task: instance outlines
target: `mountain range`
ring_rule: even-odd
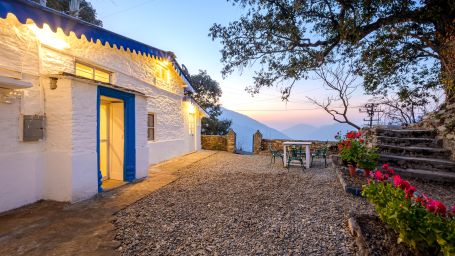
[[[319,126],[315,126],[302,123],[280,131],[270,127],[252,118],[234,111],[222,107],[222,113],[219,119],[226,120],[231,120],[232,122],[231,128],[235,131],[237,136],[236,141],[237,149],[241,151],[252,152],[252,144],[253,134],[258,130],[262,133],[264,139],[284,139],[307,140],[334,141],[334,136],[339,130],[343,133],[353,130],[351,126],[344,124],[336,123],[328,125]]]
[[[323,141],[327,140],[331,141],[335,140],[334,137],[337,132],[340,131],[345,134],[348,131],[354,130],[354,128],[346,124],[336,123],[328,125],[318,126],[314,126],[301,123],[303,124],[298,124],[289,128],[282,130],[282,132],[288,136],[293,139],[300,140],[318,140]]]
[[[247,116],[234,111],[229,110],[225,108],[222,108],[222,113],[220,117],[221,120],[232,120],[231,128],[236,132],[236,145],[238,150],[243,151],[252,152],[252,146],[253,134],[258,130],[260,131],[265,139],[292,139],[283,133],[264,124],[259,122],[256,120]]]

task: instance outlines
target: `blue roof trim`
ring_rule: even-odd
[[[180,66],[173,57],[172,53],[153,47],[102,28],[98,26],[91,24],[68,15],[43,6],[35,2],[24,0],[0,0],[0,17],[5,19],[9,12],[14,14],[21,23],[26,24],[27,19],[31,19],[38,27],[42,28],[44,23],[48,24],[52,31],[56,32],[60,27],[67,36],[73,31],[80,40],[83,34],[88,41],[95,42],[99,41],[104,45],[108,44],[110,47],[119,49],[122,47],[126,50],[140,54],[154,57],[167,59],[172,62],[173,66],[177,72],[191,88],[191,84]]]

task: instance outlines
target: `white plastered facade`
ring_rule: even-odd
[[[146,177],[148,166],[177,156],[200,150],[200,123],[203,113],[196,111],[195,115],[189,115],[187,106],[188,102],[183,101],[184,82],[173,69],[169,68],[167,79],[160,79],[159,60],[122,49],[112,48],[108,45],[104,46],[99,43],[88,42],[85,38],[79,39],[72,33],[67,37],[59,29],[56,34],[70,46],[66,49],[57,49],[42,43],[28,25],[23,25],[11,14],[5,19],[0,19],[0,76],[9,77],[31,82],[33,87],[16,91],[23,95],[0,101],[0,212],[16,208],[43,199],[74,202],[89,198],[97,193],[97,82],[62,74],[75,74],[75,61],[83,62],[112,72],[111,83],[119,87],[136,91],[135,100],[135,121],[136,179]],[[35,142],[21,142],[20,115],[45,115],[45,139]],[[147,141],[147,116],[149,112],[155,114],[155,141]],[[189,116],[195,117],[195,134],[189,134]],[[57,78],[57,89],[50,89],[50,77]],[[5,95],[12,90],[2,89],[0,84],[0,96]]]

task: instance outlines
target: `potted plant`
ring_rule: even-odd
[[[364,176],[368,177],[370,175],[370,171],[374,170],[377,166],[377,161],[379,158],[379,154],[377,153],[377,149],[376,147],[370,148],[364,147],[364,149],[360,157],[359,163],[359,167],[364,169]],[[363,144],[363,141],[359,141],[362,142]]]
[[[340,155],[343,161],[347,163],[350,176],[355,176],[357,167],[357,165],[360,161],[364,150],[364,143],[359,140],[361,133],[359,132],[350,132],[346,134],[346,135],[344,140],[340,141],[339,146]]]

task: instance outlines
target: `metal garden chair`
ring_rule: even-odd
[[[271,160],[270,164],[275,163],[275,159],[279,156],[284,164],[283,153],[281,151],[274,149],[272,145],[269,145],[269,150],[271,154]]]
[[[316,158],[323,158],[324,160],[325,167],[327,167],[327,155],[328,149],[327,145],[321,148],[316,149],[312,154],[311,163],[310,165],[312,166],[313,164],[313,159]]]
[[[287,165],[288,171],[290,168],[290,163],[293,161],[299,161],[301,166],[302,166],[302,170],[305,170],[305,167],[303,159],[305,157],[305,153],[302,147],[296,147],[294,146],[290,148],[287,161]]]

